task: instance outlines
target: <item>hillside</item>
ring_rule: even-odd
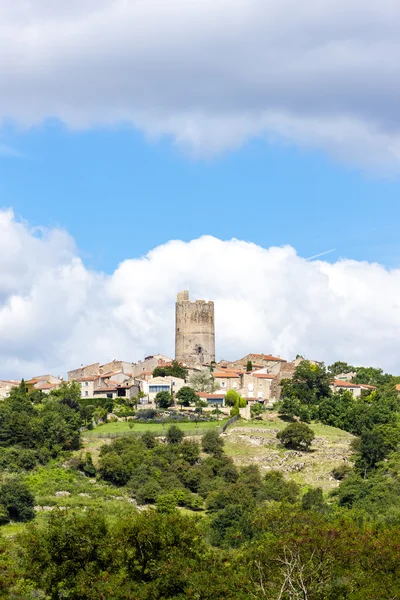
[[[337,487],[338,483],[331,475],[331,471],[335,466],[348,461],[351,453],[350,446],[353,436],[339,429],[320,424],[310,424],[316,436],[309,453],[283,449],[275,435],[288,424],[274,413],[267,414],[263,421],[240,422],[236,425],[231,426],[224,435],[226,454],[232,457],[236,464],[242,466],[250,464],[257,464],[263,472],[273,469],[281,470],[288,477],[300,484],[318,486],[327,491]]]

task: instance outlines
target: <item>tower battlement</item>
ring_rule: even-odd
[[[190,364],[208,364],[215,361],[215,336],[214,313],[214,302],[202,300],[190,301],[189,292],[185,290],[178,293],[176,305],[176,321],[175,354],[176,360]]]

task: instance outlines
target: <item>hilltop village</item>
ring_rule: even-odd
[[[81,398],[138,398],[141,405],[154,406],[156,394],[166,391],[174,397],[183,386],[193,387],[200,399],[211,406],[224,406],[226,393],[231,389],[247,400],[248,406],[256,402],[270,407],[280,399],[282,379],[291,379],[296,368],[304,359],[300,355],[292,361],[266,353],[251,353],[234,361],[222,360],[215,362],[215,333],[214,302],[201,300],[190,302],[188,290],[178,293],[176,305],[175,342],[175,358],[159,354],[148,356],[136,363],[116,359],[103,365],[98,362],[69,370],[67,377],[68,382],[75,381],[81,386]],[[25,382],[29,388],[47,394],[60,387],[65,379],[49,374],[32,377]],[[331,390],[347,389],[357,398],[364,389],[373,387],[351,382],[353,373],[342,373],[331,381]],[[15,380],[0,380],[0,398],[8,397],[11,389],[20,383]]]

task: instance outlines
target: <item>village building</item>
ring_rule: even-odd
[[[154,404],[157,393],[162,392],[167,392],[171,394],[176,394],[182,387],[186,385],[185,380],[177,377],[165,376],[167,377],[153,377],[148,380],[143,382],[143,386],[142,391],[147,397],[150,404]]]
[[[9,397],[11,389],[15,387],[19,386],[20,382],[16,380],[0,380],[0,400],[2,400],[8,397]]]

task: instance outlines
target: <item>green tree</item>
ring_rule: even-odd
[[[288,448],[307,450],[310,446],[315,436],[313,430],[304,423],[295,422],[290,424],[283,430],[278,433],[277,437],[284,446]]]
[[[219,434],[215,429],[210,429],[203,435],[202,440],[202,445],[203,451],[209,454],[220,455],[223,450],[224,442],[222,438]]]
[[[180,405],[187,407],[191,405],[189,404],[194,404],[199,399],[194,389],[188,386],[184,386],[176,393],[176,397]]]
[[[330,396],[331,394],[329,373],[328,374],[324,365],[311,363],[310,361],[304,360],[296,367],[294,374],[293,379],[282,379],[282,392],[281,394],[283,399],[290,398],[298,400],[301,404],[318,405],[321,400]]]
[[[179,427],[175,425],[172,425],[168,428],[167,432],[166,437],[168,444],[180,444],[183,439],[185,434],[184,433]]]
[[[359,455],[356,461],[356,467],[365,473],[368,469],[375,468],[378,463],[387,457],[390,452],[397,449],[400,442],[400,429],[391,425],[376,425],[373,429],[364,431],[361,435],[359,445]]]
[[[322,488],[318,487],[316,488],[309,488],[302,498],[302,508],[305,510],[315,510],[320,511],[325,509],[328,507],[324,501]]]
[[[246,368],[246,372],[251,372],[253,369],[253,365],[251,360],[248,360],[247,363]]]
[[[356,376],[353,380],[354,384],[355,383],[377,386],[386,384],[391,382],[392,378],[391,374],[384,373],[381,368],[365,367],[357,367],[356,370]]]
[[[228,406],[236,407],[237,408],[244,408],[246,405],[246,400],[240,396],[240,395],[236,390],[232,389],[226,393],[225,398],[225,404]]]
[[[188,375],[188,370],[181,365],[175,360],[169,366],[161,367],[156,367],[153,371],[153,377],[162,377],[169,376],[179,378],[186,380]]]
[[[330,365],[328,367],[328,373],[333,377],[343,373],[347,374],[348,373],[355,372],[355,367],[352,366],[345,362],[341,361],[337,361]]]
[[[10,478],[2,483],[0,487],[0,504],[3,508],[3,520],[24,521],[28,521],[33,519],[35,515],[34,510],[34,498],[28,487],[23,480],[16,478]]]
[[[171,394],[169,392],[165,391],[161,391],[156,394],[155,399],[156,406],[161,409],[167,409],[173,405],[173,398]]]

